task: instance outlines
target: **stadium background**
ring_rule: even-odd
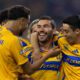
[[[0,0],[0,10],[4,9],[5,8],[9,7],[13,5],[19,4],[24,5],[30,8],[31,10],[31,21],[35,19],[41,17],[39,16],[48,15],[52,17],[53,17],[53,20],[54,18],[57,23],[58,27],[61,25],[61,21],[64,17],[74,14],[80,14],[80,0]]]

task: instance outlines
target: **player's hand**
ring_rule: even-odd
[[[60,54],[61,50],[62,49],[57,47],[59,46],[56,46],[56,47],[49,50],[47,54],[49,57],[54,57]]]
[[[33,61],[35,61],[41,58],[42,56],[41,52],[40,54],[40,49],[38,43],[38,41],[37,32],[33,32],[31,35],[31,44],[33,48],[33,52],[32,57]],[[36,54],[36,58],[35,56]]]
[[[37,32],[33,32],[32,34],[31,32],[31,41],[35,40],[38,41],[37,36]]]
[[[31,35],[31,43],[34,49],[35,47],[35,50],[38,46],[38,43],[37,32],[33,32]]]
[[[23,74],[19,76],[18,80],[35,80],[33,78],[29,76],[26,76]]]

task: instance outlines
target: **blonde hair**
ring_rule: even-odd
[[[39,19],[34,19],[36,20],[33,20],[29,27],[29,29],[30,35],[32,32],[33,25],[34,25],[39,22]]]

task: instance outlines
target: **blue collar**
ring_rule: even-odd
[[[5,28],[8,30],[12,32],[13,34],[13,30],[9,28]]]
[[[42,50],[41,45],[40,47],[40,43],[39,46],[41,52],[43,52],[46,50]],[[54,48],[54,42],[52,42],[52,48]]]

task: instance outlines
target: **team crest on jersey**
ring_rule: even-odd
[[[23,50],[19,52],[21,53],[20,54],[25,57],[26,57],[25,51]]]
[[[68,50],[68,44],[64,44],[64,50]]]

